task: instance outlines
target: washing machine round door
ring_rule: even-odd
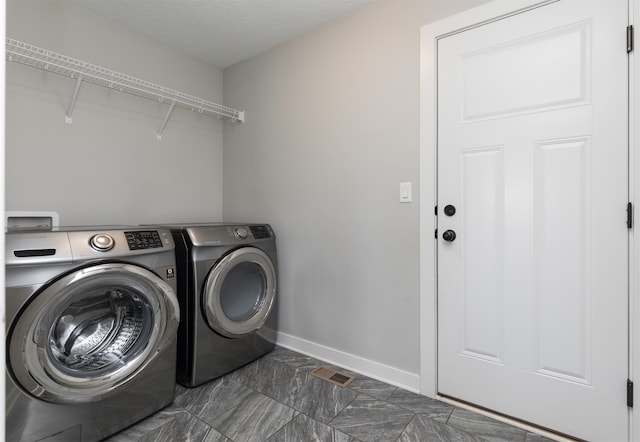
[[[163,349],[175,339],[179,318],[179,307],[173,289],[157,275],[141,267],[123,263],[104,263],[75,270],[43,288],[12,324],[7,345],[11,373],[26,392],[41,399],[56,403],[73,403],[99,400],[126,387],[126,383],[134,377]]]
[[[236,250],[224,256],[211,270],[206,280],[203,292],[202,305],[207,322],[212,329],[222,335],[231,338],[238,338],[253,332],[263,326],[273,308],[276,291],[276,272],[273,262],[266,253],[256,247],[245,247]]]

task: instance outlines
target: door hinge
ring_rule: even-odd
[[[627,382],[627,406],[631,408],[633,407],[633,383],[632,381],[628,379]]]
[[[633,51],[634,41],[634,32],[633,25],[629,25],[628,27],[627,25],[627,53],[629,53]]]
[[[631,202],[630,201],[627,205],[627,221],[626,219],[627,226],[630,230],[633,226],[633,207]]]

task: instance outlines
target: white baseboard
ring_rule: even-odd
[[[420,391],[420,376],[406,371],[373,361],[319,344],[300,338],[277,331],[277,345],[338,366],[374,379],[417,393]]]

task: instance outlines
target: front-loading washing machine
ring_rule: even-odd
[[[18,231],[5,233],[6,295],[6,439],[12,441],[96,441],[111,435],[163,408],[173,401],[175,389],[176,340],[179,317],[174,241],[168,229],[130,227],[86,227],[82,228],[59,228],[55,231]]]
[[[192,224],[169,226],[173,233],[176,246],[178,285],[178,298],[180,303],[181,315],[178,337],[177,381],[185,386],[193,387],[226,374],[262,356],[274,348],[277,325],[276,299],[277,283],[277,259],[275,234],[269,224]]]

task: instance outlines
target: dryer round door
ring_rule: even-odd
[[[206,320],[209,326],[215,331],[224,336],[231,338],[238,338],[253,332],[263,326],[273,308],[276,291],[276,272],[273,262],[266,253],[256,247],[245,247],[236,250],[226,255],[213,267],[208,276],[205,283],[202,302]]]
[[[75,270],[43,288],[13,322],[7,344],[11,373],[25,391],[36,397],[50,402],[63,403],[89,402],[99,400],[126,387],[126,383],[142,371],[154,357],[175,339],[179,318],[178,302],[173,289],[157,275],[139,266],[121,263],[105,263]]]

